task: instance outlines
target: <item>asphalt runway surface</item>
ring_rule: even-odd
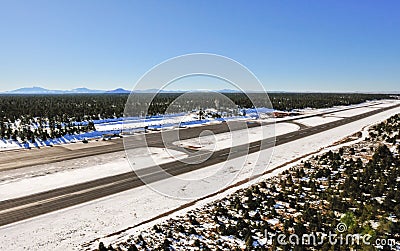
[[[117,193],[121,192],[144,185],[135,172],[128,172],[126,173],[107,177],[87,182],[60,188],[0,202],[0,226],[5,225],[40,215],[72,206]],[[368,112],[325,124],[288,133],[273,138],[269,138],[254,142],[212,152],[211,156],[203,162],[198,164],[189,164],[179,161],[171,162],[159,165],[165,172],[162,172],[155,167],[150,167],[138,170],[138,174],[146,176],[146,182],[155,182],[166,178],[166,172],[174,176],[226,161],[228,159],[236,158],[278,145],[286,144],[292,141],[318,133],[343,125],[362,119],[399,106],[396,105],[388,107],[376,109]],[[226,130],[223,124],[180,130],[183,132],[188,131],[181,136],[186,137],[191,138],[195,135],[199,135],[204,128],[215,130],[215,133],[220,133]],[[92,156],[94,150],[96,155],[110,151],[119,151],[124,150],[122,144],[113,144],[111,148],[107,148],[99,147],[95,150],[88,148],[91,151],[85,153],[83,148],[76,154],[81,157],[83,150],[83,155],[88,156]],[[160,135],[154,134],[149,134],[145,136],[148,138],[149,144],[160,145]],[[189,157],[190,158],[197,158],[196,153]],[[72,158],[76,155],[72,154],[66,158]],[[50,158],[51,162],[57,160]]]

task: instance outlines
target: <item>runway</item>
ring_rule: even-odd
[[[75,150],[72,150],[62,145],[51,147],[43,147],[39,149],[36,148],[6,151],[0,153],[0,172],[3,171],[44,164],[49,164],[67,160],[88,157],[96,155],[116,152],[120,151],[124,151],[123,139],[118,138],[110,141],[90,143],[86,146]],[[179,135],[181,140],[198,137],[203,130],[210,130],[215,134],[227,132],[235,128],[239,129],[243,128],[243,125],[235,126],[235,123],[230,122],[231,127],[230,129],[226,123],[206,125],[198,127],[187,128],[179,130]],[[130,147],[142,147],[147,145],[151,147],[165,147],[161,138],[160,132],[152,133],[130,136],[125,139],[131,141]],[[301,118],[307,118],[335,113],[341,111],[356,109],[360,107],[351,107],[343,109],[316,114],[311,114]],[[293,118],[281,121],[277,121],[276,123],[285,123],[294,121],[300,118],[293,117]],[[246,126],[249,128],[261,125],[256,123],[250,123]],[[369,107],[374,106],[374,104],[369,104],[363,107]],[[165,133],[173,133],[173,131],[168,132],[162,132]],[[146,137],[146,142],[144,141],[144,137]],[[263,124],[271,124],[271,122]],[[303,129],[304,125],[300,127]]]
[[[121,174],[74,185],[27,196],[0,202],[0,226],[1,226],[72,206],[137,187],[142,186],[143,183],[134,172],[129,172]],[[263,140],[228,148],[213,152],[211,156],[205,161],[199,164],[192,165],[179,161],[170,162],[160,165],[161,168],[172,175],[178,175],[202,168],[208,166],[226,161],[229,156],[230,159],[239,157],[278,145],[286,144],[292,141],[318,133],[343,125],[362,119],[399,106],[396,105],[388,107],[377,109],[361,114],[313,127],[305,128],[301,130],[281,135],[274,138],[268,138]],[[94,154],[99,154],[111,151],[119,151],[123,150],[122,143],[117,143],[92,149],[88,148],[77,151],[65,151],[66,156],[50,156],[44,161],[56,161],[85,156],[90,156]],[[190,138],[200,134],[204,127],[216,133],[226,132],[227,125],[223,124],[181,130],[181,138]],[[138,171],[142,175],[146,175],[147,181],[153,182],[161,180],[166,177],[164,172],[158,171],[156,167],[148,167]],[[146,135],[149,144],[161,147],[160,134],[156,133]],[[195,154],[187,158],[197,158]],[[35,161],[40,162],[40,158],[35,158]],[[252,126],[258,126],[257,123]]]

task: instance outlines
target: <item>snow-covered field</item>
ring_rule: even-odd
[[[39,250],[82,249],[81,244],[109,234],[132,226],[155,216],[183,205],[191,201],[176,199],[164,196],[146,187],[140,187],[76,206],[12,224],[0,228],[0,250],[20,250],[24,249]],[[361,130],[366,126],[379,122],[395,114],[400,113],[400,107],[358,121],[275,147],[272,158],[267,168],[273,168],[289,162],[295,159],[320,150],[349,135]],[[258,157],[263,155],[270,150],[267,150],[234,160],[238,163],[245,163],[242,171],[234,169],[242,166],[230,165],[232,172],[238,171],[235,181],[241,180],[249,176],[250,172],[254,167],[263,169],[268,165],[269,159],[265,158],[257,164]],[[182,175],[179,178],[186,179],[204,177],[215,173],[215,169],[219,169],[227,163],[222,163]],[[125,238],[129,233],[139,229],[134,229],[115,237],[104,240],[108,242],[116,238]],[[195,188],[199,190],[207,189],[208,183],[198,183]],[[215,196],[201,201],[194,206],[199,206],[216,198]],[[191,183],[186,184],[176,191],[180,193],[187,193],[187,185]],[[216,196],[222,197],[240,187],[236,187]],[[273,175],[291,166],[286,166],[267,175]],[[18,185],[12,188],[11,186],[7,188],[9,194],[12,189],[19,189]],[[114,168],[123,168],[123,161]],[[359,112],[355,108],[353,115]],[[57,179],[65,179],[60,175]],[[107,165],[113,166],[110,161]],[[184,213],[184,210],[175,214]],[[82,178],[83,173],[78,177]],[[93,245],[98,245],[95,241]],[[81,168],[76,170],[85,170]],[[67,170],[64,175],[68,174]],[[4,191],[2,187],[0,191]]]
[[[200,149],[214,151],[222,149],[228,146],[232,147],[240,145],[247,143],[258,141],[258,140],[280,135],[291,132],[299,130],[301,128],[297,125],[292,123],[279,123],[277,124],[265,125],[265,126],[246,129],[225,133],[204,136],[197,138],[183,140],[173,143],[176,145],[182,147],[194,147]]]
[[[149,119],[143,119],[137,118],[127,119],[122,122],[122,120],[95,124],[96,130],[101,131],[119,130],[126,129],[134,129],[143,128],[146,126],[150,127],[157,126],[161,124],[168,125],[174,125],[186,122],[190,122],[199,119],[194,117],[194,115],[190,114],[187,115],[183,114],[178,114],[174,116],[160,116]]]
[[[336,121],[341,119],[342,118],[328,116],[324,116],[322,117],[313,117],[296,120],[298,122],[306,126],[316,126],[327,123]]]
[[[383,102],[385,103],[377,102],[379,103],[375,105],[372,107],[378,108],[382,108],[391,106],[393,104],[390,102]]]
[[[20,149],[21,147],[21,145],[17,144],[18,143],[12,140],[0,140],[0,151],[7,150],[11,150]]]
[[[337,112],[330,114],[330,116],[341,117],[350,117],[354,115],[354,111],[350,110],[346,110],[348,111],[343,111]],[[364,113],[378,109],[380,109],[374,106],[370,107],[359,108],[356,110],[360,113]]]

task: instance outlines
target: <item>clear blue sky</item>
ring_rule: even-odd
[[[119,87],[131,89],[140,76],[153,66],[169,58],[188,53],[205,52],[220,54],[234,59],[245,65],[257,75],[268,90],[301,91],[400,91],[400,1],[353,0],[261,1],[115,1],[92,0],[78,1],[69,0],[50,1],[35,0],[29,1],[0,1],[0,91],[30,86],[40,86],[52,89],[69,89],[79,87],[102,89],[113,89]]]

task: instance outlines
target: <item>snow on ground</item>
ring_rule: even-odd
[[[144,221],[164,212],[174,209],[189,202],[164,196],[146,187],[141,187],[55,212],[5,226],[0,227],[0,235],[2,239],[0,243],[0,250],[20,250],[24,249],[37,250],[44,248],[50,250],[70,249],[82,250],[81,244],[92,240],[129,227]],[[343,126],[326,131],[286,144],[275,147],[274,152],[269,168],[277,167],[294,159],[316,151],[360,130],[366,126],[383,120],[395,114],[400,113],[400,108],[396,108]],[[227,195],[240,187],[236,187],[214,197],[203,200],[195,205],[196,207],[213,200]],[[204,172],[213,173],[213,169],[222,164],[217,164],[189,174],[185,174],[185,178]],[[112,238],[106,239],[106,242],[118,238],[126,238],[129,233],[141,230],[137,228]],[[248,155],[246,163],[255,163],[258,153]],[[272,176],[293,165],[292,163],[265,176]],[[192,208],[188,208],[175,214],[180,214]],[[247,177],[245,173],[236,179]],[[267,165],[266,162],[259,165]],[[200,185],[197,189],[203,189]]]
[[[229,132],[225,133],[202,136],[197,138],[188,139],[174,142],[175,145],[182,147],[191,147],[200,148],[204,150],[208,150],[213,151],[220,150],[228,147],[232,147],[248,143],[258,141],[258,140],[280,135],[291,132],[299,130],[301,128],[297,125],[292,123],[279,123],[277,124],[265,125],[261,127],[256,127]]]
[[[316,117],[313,117],[296,120],[296,122],[298,122],[306,126],[316,126],[327,123],[336,121],[341,119],[343,118],[335,117],[325,116],[321,117],[320,116]]]
[[[21,143],[16,140],[0,140],[0,151],[3,150],[25,149],[36,148],[66,144],[75,143],[83,140],[84,139],[100,139],[105,132],[95,131],[91,131],[93,132],[89,132],[73,135],[64,135],[63,137],[51,139],[44,140],[36,139],[34,143],[30,142]],[[121,131],[109,131],[107,133],[117,134]]]
[[[1,141],[0,139],[0,151],[9,150],[20,149],[21,147],[22,146],[15,141],[11,140],[6,140],[2,139]]]
[[[298,112],[302,115],[291,116],[279,118],[270,119],[266,119],[266,121],[283,121],[292,120],[293,118],[300,119],[311,115],[320,114],[331,112],[339,111],[344,110],[348,110],[353,111],[359,109],[357,108],[374,107],[379,107],[379,105],[382,105],[382,107],[385,107],[393,105],[394,100],[390,99],[389,100],[385,100],[369,101],[363,103],[345,106],[337,106],[326,108],[320,108],[316,109],[312,108],[296,109],[293,111]],[[326,115],[329,116],[331,115]]]
[[[11,173],[4,172],[0,173],[0,196],[1,200],[6,200],[61,187],[75,184],[132,171],[132,170],[122,151],[118,153],[106,154],[98,156],[99,161],[93,161],[93,157],[89,157],[61,162],[61,168],[58,164],[50,164],[28,168],[23,170],[19,169]],[[185,153],[169,149],[167,151],[162,148],[140,148],[135,150],[135,161],[139,166],[134,168],[139,169],[155,165],[173,161],[177,158],[179,159],[187,157]],[[50,167],[57,165],[56,169],[53,167],[53,171]]]
[[[143,128],[146,126],[154,126],[162,124],[178,124],[182,122],[185,122],[194,120],[193,116],[181,114],[176,114],[176,116],[158,116],[151,118],[146,119],[144,118],[128,118],[123,121],[123,120],[114,121],[110,122],[100,123],[95,124],[96,130],[100,131],[119,130],[126,129],[131,128],[129,129]]]
[[[154,116],[150,118],[128,118],[120,120],[113,122],[101,123],[95,124],[96,130],[101,132],[104,131],[110,131],[117,130],[115,131],[128,130],[140,130],[147,126],[150,129],[167,129],[179,127],[189,127],[202,125],[214,123],[221,123],[222,121],[237,120],[250,120],[254,118],[250,116],[227,117],[217,118],[207,117],[203,119],[199,120],[197,113],[190,113],[188,114],[174,114],[166,115]]]
[[[373,106],[373,107],[377,108],[381,108],[388,107],[392,105],[398,101],[395,100],[385,100],[385,102],[384,103],[378,102],[379,103]]]
[[[355,113],[360,114],[368,112],[377,109],[391,106],[393,105],[395,101],[391,100],[386,100],[382,103],[375,104],[375,102],[371,102],[363,103],[365,105],[359,106],[352,106],[357,108],[349,110],[340,111],[322,116],[313,117],[295,120],[298,122],[307,126],[317,126],[322,124],[336,121],[346,117],[350,117],[354,115]],[[328,110],[324,110],[324,112],[331,111],[335,111],[332,109],[326,109]],[[371,106],[364,107],[367,105],[373,105]]]
[[[329,116],[342,117],[350,117],[354,115],[354,111],[350,110],[346,110],[348,111],[344,111],[336,112],[328,115],[331,115]],[[377,107],[373,106],[369,107],[367,107],[359,108],[355,109],[357,110],[359,114],[364,113],[378,109]]]

